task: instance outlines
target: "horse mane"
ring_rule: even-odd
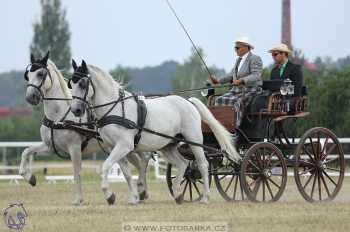
[[[65,80],[62,74],[58,69],[54,63],[50,60],[48,60],[48,64],[51,69],[55,72],[58,78],[59,83],[62,91],[63,91],[65,98],[70,99],[72,99],[71,91],[68,88]]]
[[[123,85],[113,78],[112,75],[104,71],[98,67],[93,65],[88,65],[89,71],[91,71],[95,72],[97,78],[105,78],[105,80],[108,80],[111,84],[112,85],[116,85],[117,88],[124,88]]]

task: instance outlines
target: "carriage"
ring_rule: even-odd
[[[230,160],[220,150],[206,150],[206,157],[209,163],[210,185],[214,182],[219,193],[227,201],[249,200],[255,202],[271,202],[279,200],[285,190],[288,176],[294,176],[297,187],[302,197],[308,202],[327,201],[334,199],[342,187],[345,167],[344,154],[341,146],[335,134],[328,129],[320,127],[310,128],[300,138],[296,138],[296,120],[309,116],[308,107],[307,87],[302,87],[302,96],[294,97],[293,88],[289,82],[273,81],[263,81],[262,93],[255,97],[245,108],[245,115],[240,128],[234,128],[235,113],[232,106],[214,106],[216,96],[213,88],[209,90],[207,96],[207,106],[216,118],[231,132],[235,134],[233,139],[242,158],[242,162],[238,164]],[[189,163],[181,184],[185,201],[195,201],[200,199],[202,182],[200,174],[188,145],[184,143],[178,145],[178,150]],[[208,126],[202,123],[204,145],[212,147],[219,148],[217,141]],[[166,174],[166,178],[170,193],[172,193],[172,181],[174,177],[174,171],[172,165],[168,164]]]

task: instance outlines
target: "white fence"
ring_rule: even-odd
[[[0,142],[0,147],[2,150],[2,158],[3,164],[7,164],[7,148],[20,148],[27,147],[40,144],[40,142]],[[155,173],[154,171],[155,178],[163,180],[165,179],[165,175],[160,173],[165,171],[166,167],[166,162],[160,157],[156,154],[153,161],[151,158],[149,165],[154,167]],[[30,165],[34,171],[46,168],[72,168],[71,164],[54,164],[46,163],[48,164],[34,165]],[[124,178],[118,165],[116,164],[109,175],[109,179],[112,181],[124,181]],[[45,179],[50,183],[56,183],[56,181],[63,181],[72,182],[72,176],[46,176]],[[23,179],[20,175],[0,175],[0,180],[7,180],[11,183],[18,183],[18,181]],[[95,169],[96,173],[100,173],[101,165],[91,164],[86,164],[82,163],[83,169]],[[4,170],[15,170],[18,172],[19,166],[14,166],[0,165],[0,172]],[[350,138],[340,138],[339,141],[343,144],[350,144]],[[350,159],[350,154],[345,154],[345,159]],[[350,173],[345,173],[345,176],[350,176]],[[295,143],[299,141],[299,139],[295,139]]]

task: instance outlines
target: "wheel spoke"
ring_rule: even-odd
[[[320,173],[321,179],[322,181],[326,191],[328,195],[328,197],[330,197],[330,193],[328,187],[326,183],[322,172]]]
[[[309,177],[307,181],[303,187],[305,189],[310,182],[312,178],[315,174],[316,173],[312,173]]]
[[[186,181],[188,180],[185,178],[181,181],[180,185],[181,185]]]
[[[304,172],[298,173],[298,175],[303,175],[315,169],[315,167],[312,167],[312,168],[302,171]]]
[[[322,149],[321,154],[324,154],[326,148],[328,144],[328,140],[329,138],[327,135],[327,137],[324,144]]]
[[[261,175],[261,173],[255,173],[247,172],[246,175],[256,176],[257,175]]]
[[[230,181],[225,190],[226,194],[227,192],[227,191],[231,185],[235,176],[233,175]]]
[[[311,191],[311,198],[313,198],[314,189],[316,181],[316,175],[314,175],[314,179]]]
[[[313,163],[315,163],[315,161],[313,157],[312,158],[312,154],[310,154],[306,146],[305,145],[304,143],[304,148],[305,154],[307,154],[310,158]]]
[[[196,190],[197,194],[200,196],[201,195],[199,190],[195,182],[194,181],[193,185]]]
[[[260,178],[259,176],[256,180],[255,178],[254,181],[249,184],[249,188],[250,187],[257,182]]]
[[[328,164],[339,159],[339,156],[333,159],[328,160],[322,164]]]
[[[320,202],[322,200],[321,187],[321,181],[320,174],[319,171],[317,176],[318,180],[318,183],[319,197]]]
[[[329,167],[325,167],[325,169],[335,171],[340,172],[341,170],[334,168]]]
[[[239,176],[237,176],[235,182],[233,196],[233,200],[235,200],[236,199],[236,195],[237,187]]]
[[[263,165],[263,169],[267,168],[266,167],[265,164],[266,166],[265,161],[265,157],[266,149],[264,146],[263,150],[262,161]]]
[[[265,179],[262,180],[263,188],[263,200],[265,203]]]
[[[247,161],[252,165],[260,172],[261,172],[261,169],[254,164],[251,160]]]
[[[256,199],[257,195],[257,194],[259,190],[261,181],[262,181],[259,177],[258,180],[254,186],[252,191]]]
[[[226,177],[228,175],[225,175],[219,178],[220,181]]]
[[[325,174],[326,177],[336,186],[337,186],[337,182],[336,184],[333,179],[327,174],[327,171],[326,173],[323,169],[322,171],[324,175]]]
[[[326,153],[324,154],[328,155],[332,153],[330,152],[333,152],[334,148],[338,146],[337,145],[336,143],[333,143],[330,149],[326,150]]]
[[[315,166],[315,164],[313,163],[311,163],[307,161],[301,159],[297,161],[301,162],[300,163],[309,165],[310,166]]]
[[[275,184],[275,180],[274,182],[269,176],[267,179],[268,180],[274,185],[278,188],[280,189],[282,187],[280,186],[276,183]]]
[[[242,180],[239,178],[240,187],[241,191],[241,196],[243,201],[245,198],[244,197],[244,193],[242,184]]]
[[[310,143],[311,143],[312,151],[316,159],[317,161],[318,159],[318,157],[314,147],[314,144],[311,137],[309,137]]]
[[[261,154],[257,151],[256,151],[255,155],[257,156],[255,156],[257,161],[257,165],[259,166],[260,170],[264,168],[263,165],[261,158]]]
[[[191,202],[193,200],[192,195],[192,184],[190,180],[189,184],[189,188],[190,200]]]
[[[271,197],[272,200],[274,197],[270,186],[268,182],[269,181],[266,181],[266,185]]]
[[[189,182],[187,181],[184,188],[183,193],[182,191],[183,196],[184,196]]]
[[[203,186],[204,184],[202,180],[198,180],[198,182],[202,184]]]
[[[276,152],[274,150],[268,157],[266,167],[269,167],[271,163],[271,159]]]

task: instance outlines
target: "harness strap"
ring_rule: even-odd
[[[145,104],[144,101],[138,99],[138,98],[135,94],[135,100],[137,104],[137,113],[138,117],[137,119],[138,131],[134,138],[134,142],[135,146],[138,144],[141,138],[141,134],[144,127],[144,126],[146,119],[147,113],[147,109]]]
[[[138,129],[138,131],[134,138],[134,143],[135,147],[137,146],[141,138],[141,134],[146,120],[147,110],[146,106],[144,102],[144,101],[138,99],[137,95],[133,95],[134,98],[137,104],[137,123],[134,122],[126,118],[125,117],[125,113],[123,109],[123,116],[111,115],[107,115],[103,117],[99,120],[97,122],[97,127],[100,128],[110,124],[116,124],[124,127],[128,129]],[[122,103],[125,101],[121,101]]]
[[[51,140],[52,147],[55,154],[61,158],[64,159],[70,159],[70,156],[65,155],[61,155],[58,151],[55,144],[54,137],[54,129],[66,129],[63,125],[59,124],[57,124],[53,121],[49,119],[45,116],[42,122],[43,125],[49,128],[50,128]]]

